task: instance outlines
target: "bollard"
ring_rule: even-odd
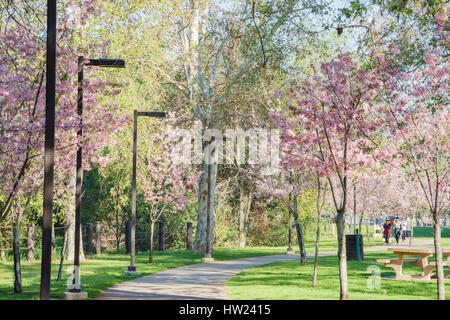
[[[126,253],[128,254],[130,253],[131,243],[131,223],[130,221],[126,221],[125,226],[125,241]]]
[[[192,222],[188,222],[187,225],[187,250],[190,251],[192,250]]]
[[[91,256],[92,255],[93,247],[93,241],[92,243],[93,238],[93,234],[92,223],[87,223],[86,226],[86,251],[87,255]]]
[[[160,221],[159,224],[159,251],[165,251],[165,231],[164,226],[165,228],[165,223],[162,221]]]
[[[357,261],[360,261],[360,250],[359,235],[359,231],[357,227],[356,230],[356,249],[357,257]]]
[[[101,254],[101,226],[99,222],[97,222],[96,225],[96,254]]]

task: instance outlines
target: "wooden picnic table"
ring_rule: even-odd
[[[409,248],[399,247],[392,247],[387,249],[399,257],[396,259],[377,259],[377,262],[384,263],[385,266],[393,268],[396,273],[396,279],[405,280],[412,279],[431,280],[432,272],[436,267],[436,262],[429,262],[429,258],[435,254],[435,249],[430,247],[418,247],[414,248],[408,247]],[[417,276],[403,275],[402,273],[403,263],[408,262],[421,268],[422,274]],[[450,266],[450,248],[443,248],[442,251],[444,257],[445,255],[447,259],[443,261],[444,266]],[[450,279],[450,273],[444,277]]]

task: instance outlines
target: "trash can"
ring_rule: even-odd
[[[356,235],[346,235],[346,247],[347,261],[357,260],[357,254]],[[363,239],[362,235],[358,235],[359,237],[359,251],[360,261],[364,261],[363,244]]]

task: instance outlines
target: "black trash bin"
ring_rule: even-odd
[[[357,260],[357,252],[356,239],[356,235],[346,235],[346,243],[347,261]],[[359,249],[360,261],[364,261],[363,243],[363,239],[362,235],[358,235],[359,237]]]

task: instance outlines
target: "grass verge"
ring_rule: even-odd
[[[225,287],[227,292],[233,299],[240,300],[330,300],[339,299],[339,278],[338,261],[336,256],[327,256],[319,259],[318,285],[312,288],[313,259],[309,259],[307,266],[300,266],[297,261],[279,262],[253,268],[246,270],[235,276],[227,282]],[[348,261],[348,277],[349,299],[356,300],[422,300],[437,299],[436,280],[428,281],[417,281],[413,280],[405,281],[383,278],[389,276],[395,276],[393,269],[377,263],[375,259],[384,258],[395,258],[391,252],[385,250],[381,251],[365,252],[365,262]],[[407,263],[404,268],[404,274],[420,274],[420,269]],[[446,299],[450,299],[450,281],[446,281]],[[450,239],[443,240],[443,246],[450,247]],[[379,286],[376,285],[377,270],[379,270]],[[449,273],[448,267],[445,267],[444,273]]]

